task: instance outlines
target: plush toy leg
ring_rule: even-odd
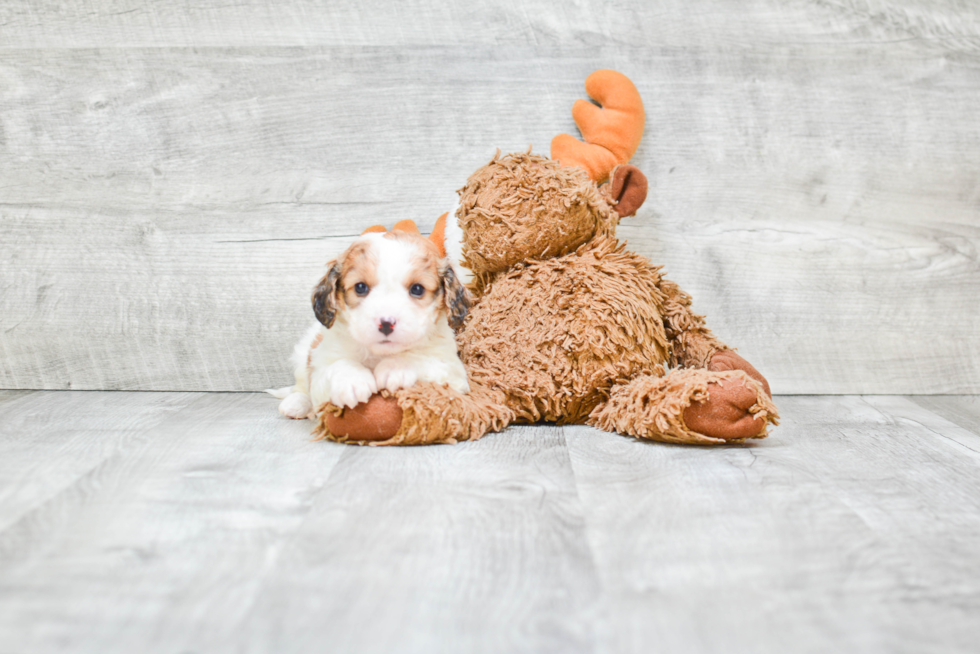
[[[342,410],[327,404],[319,414],[318,423],[314,433],[321,437],[342,442],[365,445],[414,445],[455,442],[478,439],[488,432],[503,430],[514,418],[513,412],[505,406],[503,394],[472,382],[470,394],[462,394],[444,385],[421,383],[388,397],[375,396],[367,403],[352,410]],[[361,408],[378,413],[379,419],[363,420],[357,410]],[[377,424],[384,419],[384,428],[373,428],[366,423]],[[371,409],[372,402],[377,405]]]
[[[768,436],[768,424],[779,424],[776,408],[760,383],[742,370],[716,371],[701,369],[677,369],[662,377],[644,376],[614,388],[608,400],[593,411],[588,422],[601,429],[658,441],[697,444],[716,444]]]

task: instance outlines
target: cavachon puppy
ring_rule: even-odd
[[[352,408],[383,389],[393,392],[422,381],[446,384],[462,394],[469,391],[466,371],[458,355],[453,330],[461,326],[469,307],[468,295],[437,243],[421,236],[409,220],[386,232],[368,230],[334,261],[315,289],[311,300],[317,321],[295,347],[292,359],[296,385],[268,392],[281,399],[278,411],[291,418],[313,417],[325,402]]]

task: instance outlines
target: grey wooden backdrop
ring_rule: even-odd
[[[553,134],[574,129],[569,112],[589,71],[611,66],[633,77],[648,110],[646,137],[634,160],[651,178],[651,196],[639,215],[626,221],[619,233],[690,292],[716,332],[767,374],[776,393],[980,393],[980,3],[950,0],[551,2],[512,0],[442,4],[425,0],[396,3],[247,0],[71,1],[3,0],[0,20],[0,388],[250,390],[287,383],[286,355],[311,317],[308,295],[326,260],[369,224],[412,218],[427,228],[451,203],[454,190],[496,150],[546,149]]]

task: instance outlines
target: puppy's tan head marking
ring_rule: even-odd
[[[410,295],[418,300],[421,304],[428,305],[439,300],[441,295],[450,325],[454,330],[458,330],[462,325],[469,310],[470,302],[468,293],[456,276],[452,268],[442,255],[434,242],[417,234],[399,231],[385,233],[384,237],[414,244],[419,251],[413,259],[411,271],[405,281]],[[416,283],[424,289],[424,294],[418,296],[411,291]]]
[[[415,251],[411,258],[409,268],[403,282],[405,288],[411,298],[421,306],[428,306],[437,301],[438,296],[442,289],[440,275],[440,259],[437,247],[431,241],[416,234],[398,231],[386,233],[384,237],[414,246]]]
[[[377,255],[372,249],[370,243],[361,241],[355,243],[344,253],[339,286],[341,297],[346,307],[351,309],[359,305],[377,283]],[[368,292],[361,292],[365,286]]]
[[[329,263],[330,269],[315,288],[312,298],[314,312],[318,320],[329,329],[335,321],[337,313],[343,308],[356,306],[364,298],[355,290],[359,283],[363,283],[372,288],[376,282],[376,261],[369,244],[360,241],[350,247],[338,259]]]

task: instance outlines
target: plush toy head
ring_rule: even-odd
[[[456,220],[462,232],[462,252],[464,264],[477,278],[484,280],[521,262],[565,255],[599,235],[612,235],[620,217],[634,213],[646,196],[646,178],[634,167],[625,165],[636,150],[643,132],[644,112],[639,94],[628,78],[615,71],[603,70],[591,74],[586,81],[586,89],[603,107],[579,99],[573,106],[573,116],[585,139],[584,143],[567,134],[559,135],[552,141],[552,158],[523,153],[496,155],[490,162],[473,173],[459,193],[460,199]],[[610,183],[600,187],[608,179]]]
[[[619,217],[582,169],[562,167],[554,160],[529,153],[501,155],[474,172],[460,191],[460,205],[456,218],[463,234],[463,253],[466,265],[476,276],[501,272],[520,262],[566,254],[600,233],[612,232]]]
[[[619,166],[612,172],[612,181],[600,188],[580,167],[563,167],[555,160],[529,153],[511,154],[502,157],[498,154],[491,162],[477,170],[460,191],[460,205],[455,217],[462,232],[463,263],[477,279],[483,281],[522,262],[563,256],[601,235],[612,236],[621,216],[633,215],[646,197],[646,178],[633,166]]]

